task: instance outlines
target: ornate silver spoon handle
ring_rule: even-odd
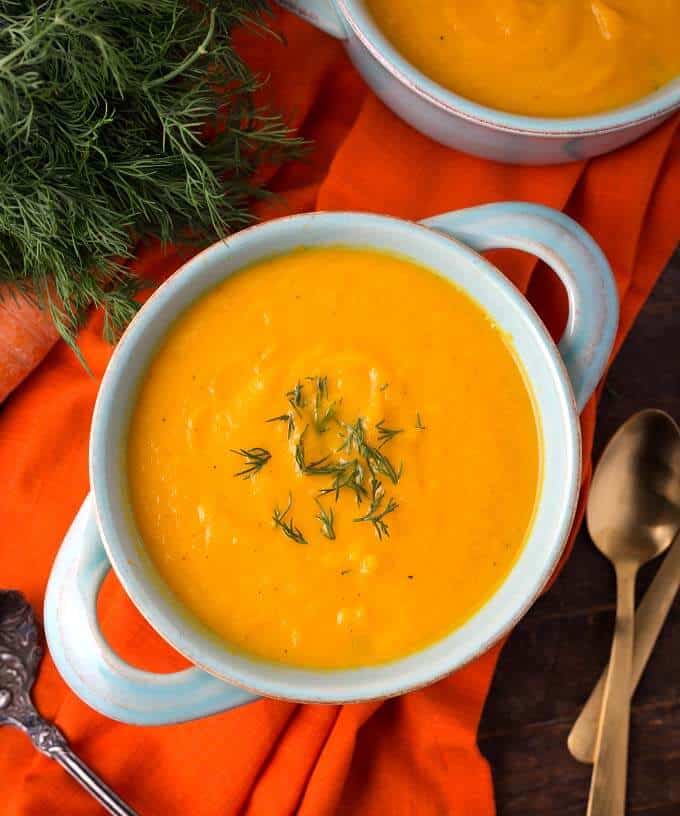
[[[72,750],[69,746],[64,736],[58,728],[35,714],[34,719],[25,729],[36,748],[48,757],[55,760],[109,812],[115,816],[138,816],[138,814],[122,801]]]
[[[61,731],[53,724],[43,719],[33,705],[30,693],[42,654],[38,639],[38,629],[30,606],[20,592],[9,590],[0,590],[0,726],[9,725],[24,731],[38,750],[46,756],[55,760],[77,781],[113,816],[137,816],[136,812],[129,807],[81,760],[74,754]]]

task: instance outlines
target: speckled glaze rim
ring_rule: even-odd
[[[625,106],[601,113],[576,117],[534,117],[506,112],[480,104],[446,89],[421,72],[400,55],[376,25],[361,3],[351,0],[334,0],[338,12],[367,51],[398,81],[420,97],[444,111],[495,130],[520,135],[531,135],[557,139],[580,137],[614,132],[667,116],[680,107],[680,76],[655,92]]]

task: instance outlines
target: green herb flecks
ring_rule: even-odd
[[[235,473],[235,477],[250,478],[260,471],[271,458],[271,453],[267,450],[261,447],[254,447],[249,449],[232,449],[231,452],[244,458],[246,463],[243,469]]]
[[[418,430],[425,430],[426,428],[422,421],[421,416],[419,412],[417,412],[416,415],[416,419],[415,428]]]
[[[344,440],[338,449],[338,452],[351,452],[353,449],[360,453],[365,441],[365,434],[363,420],[360,416],[354,424],[344,424]]]
[[[350,490],[359,506],[366,498],[371,502],[368,512],[353,520],[357,522],[370,522],[380,539],[389,536],[389,528],[385,518],[399,507],[396,497],[386,499],[383,479],[397,486],[403,473],[403,462],[397,468],[381,448],[404,432],[403,428],[388,427],[384,418],[371,429],[363,417],[358,417],[353,423],[340,420],[339,411],[342,400],[330,398],[327,376],[313,376],[302,379],[285,395],[291,410],[271,418],[266,422],[286,422],[288,431],[288,439],[292,440],[293,458],[299,476],[330,477],[330,483],[321,487],[315,499],[319,510],[315,517],[321,524],[321,532],[328,539],[335,540],[335,510],[324,506],[320,499],[332,495],[337,503],[343,491]],[[307,460],[306,445],[310,433],[322,438],[332,423],[339,425],[341,442],[335,449],[324,446],[329,452],[312,461]],[[262,447],[234,451],[246,459],[246,466],[236,475],[248,478],[258,472],[272,455]],[[306,543],[305,536],[289,517],[292,501],[292,494],[287,507],[282,511],[275,507],[273,518],[274,522],[290,540]],[[298,421],[306,424],[297,437]],[[375,445],[368,440],[374,435],[378,439]],[[424,429],[418,413],[417,418],[418,427]]]
[[[385,426],[385,420],[383,419],[375,426],[378,433],[378,447],[382,448],[387,442],[391,441],[394,437],[403,432],[403,428],[396,429],[392,429]]]
[[[275,507],[272,518],[274,525],[280,529],[286,537],[300,544],[307,544],[307,541],[302,532],[294,523],[291,517],[288,521],[286,518],[292,506],[292,494],[289,494],[289,499],[287,507],[282,511]]]
[[[320,495],[324,495],[335,494],[336,501],[338,501],[341,489],[348,489],[354,493],[358,505],[368,493],[363,483],[364,479],[364,469],[359,460],[355,458],[349,461],[340,463],[336,472],[331,486],[320,490]]]
[[[304,440],[309,426],[306,426],[300,435],[295,447],[295,462],[300,472],[307,475],[330,475],[336,473],[338,468],[338,464],[328,463],[330,456],[327,455],[317,460],[307,463],[305,459],[305,455]]]
[[[398,484],[403,472],[403,463],[400,464],[397,470],[388,458],[378,449],[365,444],[364,447],[364,454],[370,469],[373,473],[381,473],[387,476],[394,485]]]
[[[301,382],[298,382],[293,389],[287,392],[286,396],[291,407],[298,416],[302,416],[302,411],[305,406],[303,391],[303,386]]]
[[[309,378],[315,383],[315,395],[313,407],[313,416],[315,429],[320,434],[325,433],[332,421],[337,421],[337,411],[340,404],[340,400],[330,402],[328,396],[328,387],[327,376],[320,377]]]
[[[319,513],[315,516],[321,523],[323,535],[330,540],[335,540],[334,517],[334,512],[333,508],[325,509],[317,497],[316,502],[319,508]]]
[[[287,414],[283,414],[266,420],[267,423],[279,422],[279,421],[287,423],[287,436],[289,440],[293,437],[295,430],[295,419],[293,413],[289,413]]]
[[[354,519],[355,522],[370,522],[373,526],[379,539],[384,537],[389,537],[389,529],[384,517],[398,509],[398,503],[394,498],[390,498],[386,506],[382,508],[385,497],[384,488],[379,480],[373,478],[371,482],[371,505],[368,513],[363,516]]]
[[[356,450],[366,461],[369,471],[374,474],[381,473],[387,476],[393,484],[397,484],[402,474],[403,464],[397,470],[389,459],[377,448],[372,446],[367,442],[363,420],[359,418],[354,424],[345,425],[345,436],[344,441],[338,450],[343,451]]]

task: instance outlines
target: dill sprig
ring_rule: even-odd
[[[355,522],[371,522],[380,540],[384,536],[389,537],[389,529],[384,517],[398,509],[398,504],[394,498],[390,498],[386,506],[381,509],[385,496],[384,488],[381,482],[374,477],[371,481],[371,492],[372,490],[371,504],[368,513],[363,516],[354,519]]]
[[[400,464],[397,470],[389,459],[379,450],[365,443],[363,447],[363,454],[366,458],[369,469],[373,472],[381,473],[389,478],[392,483],[396,485],[399,481],[403,472],[403,463]]]
[[[261,447],[255,447],[248,449],[232,449],[231,452],[244,458],[245,462],[244,468],[234,474],[235,477],[250,478],[260,471],[271,458],[271,453],[267,450]]]
[[[303,391],[303,386],[301,382],[298,382],[293,389],[287,392],[286,396],[291,407],[298,416],[302,416],[302,411],[305,406]]]
[[[345,440],[338,450],[345,451],[355,449],[366,461],[369,470],[373,473],[381,473],[387,476],[394,485],[398,483],[403,471],[403,463],[396,469],[389,459],[377,448],[373,447],[367,441],[363,421],[360,417],[355,423],[345,426]]]
[[[327,455],[308,464],[305,459],[304,439],[308,429],[307,425],[300,435],[295,448],[295,458],[296,464],[301,473],[309,475],[330,475],[337,472],[339,465],[332,463],[327,463],[330,457]]]
[[[335,474],[331,486],[323,489],[319,491],[320,495],[324,495],[335,494],[336,501],[338,501],[341,490],[346,488],[353,491],[358,505],[368,493],[363,483],[364,479],[364,469],[357,458],[339,463],[338,468]]]
[[[329,402],[327,376],[320,377],[308,378],[315,382],[316,389],[313,410],[314,425],[319,434],[325,433],[332,421],[337,421],[337,411],[342,401],[340,400]]]
[[[399,508],[395,498],[390,498],[385,504],[385,489],[379,476],[385,476],[396,486],[403,472],[403,462],[397,469],[380,448],[403,432],[403,428],[387,428],[384,419],[376,424],[378,443],[377,448],[368,442],[365,420],[360,416],[354,423],[342,423],[336,413],[341,400],[330,401],[327,376],[306,377],[306,381],[314,384],[314,395],[310,400],[306,399],[304,382],[300,381],[286,395],[291,411],[272,417],[266,422],[287,422],[289,440],[296,431],[296,417],[309,420],[296,440],[294,447],[294,459],[298,472],[303,475],[332,477],[331,484],[320,489],[315,500],[320,511],[315,517],[322,524],[322,533],[331,540],[335,538],[334,509],[325,509],[319,497],[334,495],[337,502],[343,489],[351,490],[358,504],[370,496],[370,505],[367,513],[353,521],[371,523],[380,539],[390,534],[385,517]],[[342,442],[335,450],[313,461],[307,462],[305,444],[310,427],[319,435],[326,432],[331,421],[340,425]],[[233,451],[246,457],[247,466],[236,475],[249,477],[258,471],[271,456],[263,447]],[[287,516],[292,506],[292,494],[284,511],[274,508],[273,521],[292,540],[306,543],[304,535]]]
[[[287,507],[282,511],[275,507],[272,518],[274,525],[280,529],[286,537],[298,543],[305,544],[308,543],[301,530],[294,523],[292,519],[286,521],[286,517],[291,509],[292,505],[292,494],[289,494],[289,499]]]
[[[375,425],[378,433],[378,447],[380,448],[384,446],[387,442],[391,441],[394,437],[403,432],[403,428],[396,429],[392,429],[385,426],[385,420],[383,419]]]
[[[271,423],[279,421],[287,422],[287,436],[289,440],[291,439],[294,434],[295,430],[295,421],[294,416],[291,412],[287,414],[283,414],[266,420],[267,423]]]
[[[365,442],[365,433],[363,420],[360,416],[354,423],[345,423],[343,427],[344,431],[344,441],[338,448],[338,452],[349,452],[353,450],[360,452]]]
[[[234,47],[231,30],[237,25],[249,24],[265,30],[268,2],[262,0],[91,0],[0,0],[0,281],[35,299],[48,311],[65,340],[75,349],[74,335],[91,305],[103,308],[105,335],[112,340],[138,308],[133,297],[140,283],[127,265],[139,236],[153,235],[165,241],[178,237],[202,243],[251,222],[248,204],[252,196],[264,196],[255,172],[260,165],[298,154],[303,145],[278,116],[256,105],[254,94],[264,81],[250,71]]]
[[[321,522],[322,530],[322,534],[327,538],[331,540],[335,540],[334,517],[334,511],[332,507],[326,510],[317,497],[316,502],[319,508],[319,513],[314,517]]]
[[[416,415],[416,419],[415,428],[418,430],[425,430],[426,428],[422,421],[421,416],[419,412],[417,412]]]

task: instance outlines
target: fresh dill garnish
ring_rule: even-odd
[[[302,416],[302,410],[305,406],[302,383],[298,382],[293,389],[287,392],[286,396],[290,405],[298,416]]]
[[[416,415],[416,421],[415,428],[418,430],[425,430],[426,426],[422,423],[421,416],[419,412],[417,412]]]
[[[321,399],[326,399],[328,395],[328,380],[327,376],[307,376],[306,379],[307,381],[315,383],[317,394]]]
[[[387,476],[393,484],[397,484],[402,475],[403,463],[397,470],[387,457],[378,449],[368,444],[366,440],[364,425],[361,417],[353,424],[345,424],[345,440],[337,451],[350,451],[354,449],[364,458],[369,469],[373,473],[381,473]]]
[[[375,425],[378,432],[378,447],[380,448],[399,434],[403,432],[403,428],[395,429],[388,428],[384,424],[385,420],[383,419]]]
[[[337,421],[337,410],[341,401],[335,401],[328,403],[328,389],[327,376],[308,378],[314,382],[316,387],[313,410],[314,424],[316,429],[319,434],[325,433],[328,429],[329,423],[334,420]]]
[[[403,462],[397,469],[390,459],[380,450],[385,444],[404,432],[403,428],[386,427],[384,418],[376,424],[377,447],[368,442],[365,418],[359,417],[352,423],[341,421],[336,414],[342,400],[329,401],[328,377],[324,376],[309,376],[298,382],[286,395],[291,411],[267,419],[267,422],[287,422],[289,440],[296,434],[296,416],[308,421],[295,441],[293,453],[296,467],[300,475],[331,477],[331,484],[320,489],[315,500],[320,511],[315,517],[322,524],[322,533],[329,539],[335,539],[335,511],[324,507],[319,498],[333,495],[338,502],[342,490],[353,492],[358,506],[366,498],[370,499],[369,512],[353,521],[371,523],[380,539],[389,535],[389,529],[384,517],[398,509],[397,499],[386,500],[384,487],[380,476],[384,476],[395,485],[399,483],[403,470]],[[307,461],[305,444],[310,427],[320,435],[326,432],[331,420],[340,426],[341,445],[315,461]],[[246,466],[236,475],[248,478],[261,469],[272,456],[264,448],[237,449],[234,452],[246,458]],[[273,516],[274,523],[281,528],[286,536],[301,543],[307,543],[300,529],[288,517],[292,503],[292,493],[286,508],[282,512],[276,506]],[[313,395],[304,392],[306,387],[315,389]],[[418,427],[424,428],[417,413]],[[313,383],[309,387],[302,383]]]
[[[279,510],[278,506],[274,509],[272,518],[274,525],[282,531],[286,537],[300,544],[308,544],[302,532],[294,523],[292,518],[287,521],[286,517],[291,509],[292,505],[292,494],[289,494],[289,499],[287,507],[282,511]]]
[[[295,448],[295,458],[296,464],[301,473],[309,475],[332,475],[338,471],[339,465],[333,463],[325,464],[330,457],[327,455],[317,460],[307,463],[305,459],[304,438],[308,429],[307,425],[300,435]]]
[[[335,540],[334,517],[334,512],[332,508],[327,509],[326,511],[317,497],[316,502],[319,508],[319,512],[315,517],[321,522],[322,528],[322,534],[327,538],[331,540]]]
[[[384,498],[385,492],[382,483],[374,477],[371,480],[371,504],[367,516],[375,513],[379,508]],[[366,520],[366,516],[361,519],[362,520]]]
[[[387,476],[393,484],[397,484],[402,476],[403,470],[403,463],[400,463],[398,471],[386,456],[379,450],[364,443],[364,455],[371,471],[381,473]]]
[[[360,416],[355,423],[351,424],[346,423],[343,425],[345,433],[343,442],[337,450],[340,452],[349,452],[353,449],[360,453],[365,440],[365,434],[363,420]]]
[[[263,0],[105,0],[1,0],[0,5],[0,147],[3,163],[0,197],[0,284],[10,284],[10,292],[37,300],[71,348],[77,349],[74,335],[93,305],[102,308],[104,335],[113,340],[139,308],[134,296],[143,283],[128,261],[142,236],[209,242],[253,221],[250,200],[264,195],[257,169],[300,153],[302,145],[282,119],[256,102],[264,79],[249,68],[234,40],[234,31],[251,26],[267,32],[268,3]]]
[[[288,439],[291,439],[294,433],[295,429],[295,421],[293,413],[289,413],[287,414],[283,414],[266,420],[267,423],[271,423],[281,421],[287,423],[287,433]]]
[[[261,447],[255,447],[248,449],[232,449],[231,452],[244,458],[246,461],[244,468],[233,475],[237,477],[250,478],[258,472],[271,458],[271,453],[267,450]]]
[[[363,498],[367,495],[367,490],[363,484],[364,476],[364,470],[359,460],[355,459],[342,463],[338,466],[338,470],[335,474],[332,485],[319,491],[320,495],[324,495],[335,494],[336,502],[339,498],[340,492],[344,487],[354,492],[357,504],[361,503]]]
[[[366,515],[354,519],[355,522],[371,522],[380,540],[384,536],[389,537],[389,529],[384,517],[398,509],[398,504],[394,498],[390,498],[384,509],[381,509],[385,497],[384,488],[381,482],[374,477],[371,482],[371,489],[372,493],[370,509]]]

